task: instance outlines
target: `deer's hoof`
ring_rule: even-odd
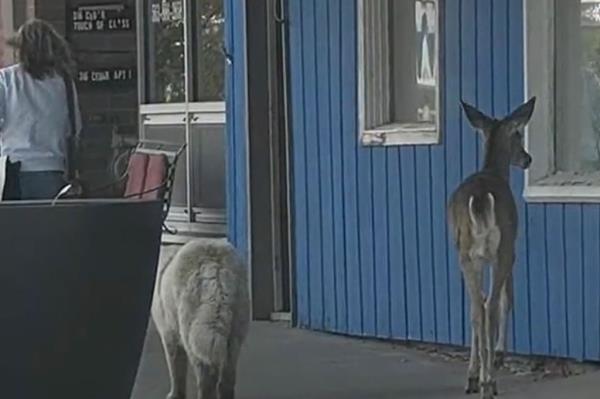
[[[495,381],[491,381],[487,382],[483,382],[480,384],[481,392],[481,399],[494,399],[494,398],[497,394],[497,385]]]
[[[504,366],[505,360],[505,356],[503,351],[496,351],[494,357],[494,366],[497,370],[498,369]]]
[[[479,393],[479,378],[477,377],[469,377],[468,376],[467,381],[465,388],[465,392],[467,395],[472,394]]]

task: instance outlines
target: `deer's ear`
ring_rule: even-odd
[[[461,104],[466,116],[470,123],[474,128],[479,130],[485,133],[492,127],[494,120],[477,109],[471,105],[461,100]]]
[[[536,97],[533,97],[529,100],[523,104],[513,111],[510,115],[506,117],[506,120],[510,122],[514,130],[521,130],[528,123],[532,116],[535,107]]]

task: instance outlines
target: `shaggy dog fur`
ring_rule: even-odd
[[[224,240],[197,239],[183,246],[173,245],[162,247],[152,312],[153,318],[161,337],[170,373],[171,389],[167,399],[183,399],[186,395],[186,378],[188,361],[197,377],[198,394],[200,399],[234,399],[237,362],[241,347],[247,332],[250,314],[246,270],[232,246]]]

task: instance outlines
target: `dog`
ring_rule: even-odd
[[[166,399],[184,399],[186,395],[186,380],[188,364],[192,366],[195,373],[199,399],[234,399],[237,365],[241,348],[247,334],[250,318],[249,294],[247,284],[247,270],[231,244],[224,240],[212,239],[196,239],[182,246],[176,245],[165,245],[161,250],[152,308],[152,316],[161,338],[170,374],[171,389]]]

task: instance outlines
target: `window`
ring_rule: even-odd
[[[185,53],[183,7],[183,0],[152,0],[146,10],[146,72],[146,103],[175,103],[185,101]]]
[[[194,81],[193,85],[194,89],[193,97],[195,101],[224,101],[224,74],[225,70],[224,55],[222,51],[224,32],[223,0],[197,0],[193,2],[195,8],[193,13],[195,20],[192,26],[194,32],[192,49],[195,68]]]
[[[527,172],[527,183],[525,195],[531,201],[600,201],[600,0],[526,0],[526,33],[527,85],[528,95],[535,95],[539,97],[533,119],[528,129],[527,140],[528,147],[534,159],[531,170]]]
[[[140,74],[140,118],[141,124],[140,135],[144,139],[187,145],[179,161],[174,185],[170,221],[198,222],[223,224],[225,220],[225,125],[224,80],[226,64],[223,50],[224,32],[223,0],[138,0],[142,28],[138,31],[140,55],[142,62]]]
[[[439,8],[441,0],[409,0],[405,1],[385,0],[376,1],[358,0],[359,50],[359,121],[361,140],[364,145],[435,144],[439,139],[439,85],[440,81],[439,66],[439,37],[440,25]]]
[[[0,1],[0,67],[4,67],[10,65],[14,62],[14,50],[6,44],[6,40],[13,35],[15,30],[25,21],[26,5],[23,1],[12,0],[6,1]]]

